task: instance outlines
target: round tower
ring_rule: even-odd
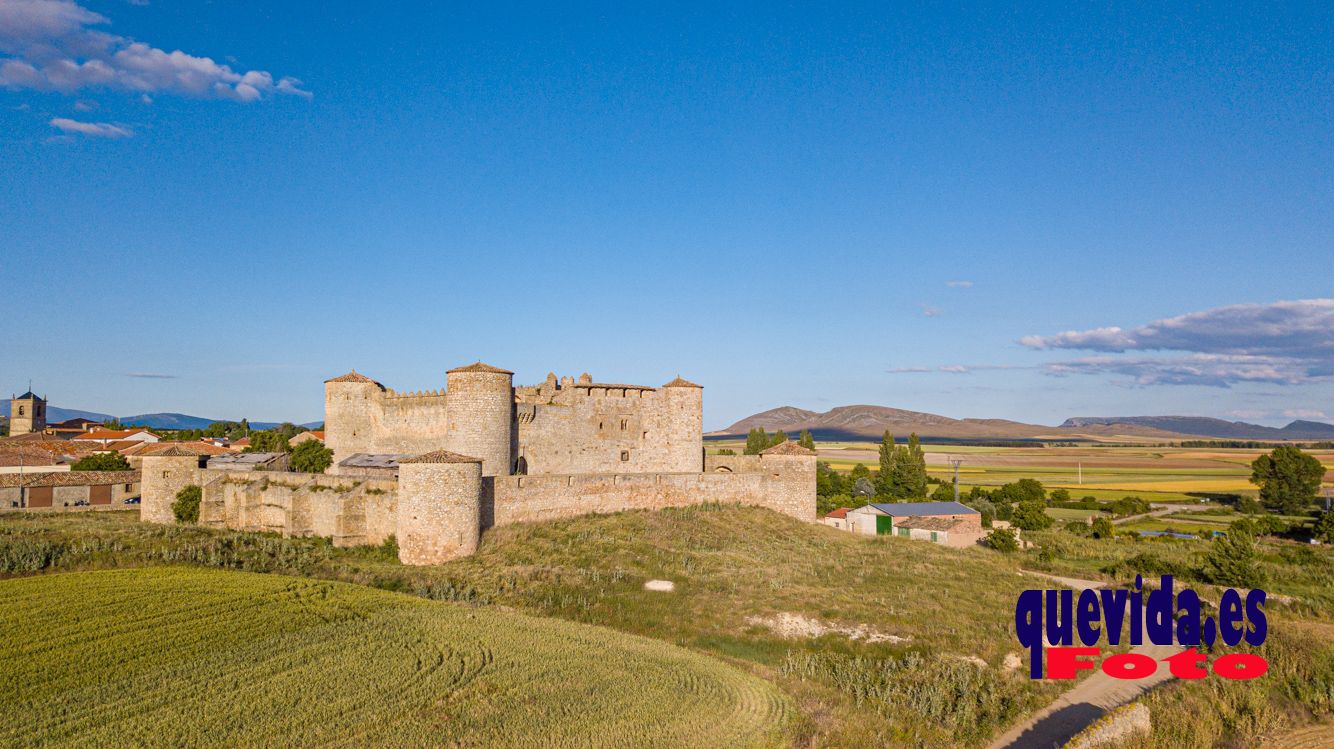
[[[447,374],[447,429],[445,448],[453,452],[479,458],[482,466],[482,475],[509,475],[513,470],[514,406],[512,372],[479,362],[449,370]]]
[[[664,448],[666,455],[665,470],[675,472],[703,472],[702,413],[702,386],[677,377],[658,391],[662,399],[663,419],[665,427]]]
[[[354,371],[325,381],[325,446],[334,452],[330,473],[337,473],[338,462],[358,452],[375,452],[374,440],[381,410],[378,400],[384,392],[383,386],[371,378]]]
[[[482,462],[476,458],[442,450],[399,461],[399,478],[396,535],[401,563],[409,565],[431,565],[470,555],[477,551],[481,529]]]
[[[141,465],[140,521],[164,524],[176,524],[172,507],[178,492],[187,486],[200,483],[199,468],[201,457],[178,446],[172,446],[155,453],[144,456]]]

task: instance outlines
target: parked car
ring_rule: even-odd
[[[74,503],[75,508],[76,507],[89,506],[89,502],[86,500],[79,500]]]
[[[140,497],[131,497],[124,500],[124,504],[131,505],[135,505],[140,504]]]

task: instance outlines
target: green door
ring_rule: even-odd
[[[931,533],[930,531],[930,540],[933,542],[937,542],[938,540],[937,532],[932,531]]]
[[[893,518],[889,516],[877,515],[876,518],[876,534],[891,534],[893,531]]]

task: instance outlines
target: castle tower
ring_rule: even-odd
[[[514,453],[514,395],[511,372],[479,362],[447,371],[447,417],[448,429],[445,440],[445,448],[453,452],[480,458],[483,476],[512,474]]]
[[[667,456],[665,470],[675,472],[701,472],[703,468],[702,417],[702,387],[678,376],[658,391],[663,400],[663,414],[665,429],[664,444]]]
[[[333,451],[334,464],[331,471],[336,473],[338,462],[357,452],[375,452],[373,444],[380,410],[377,401],[383,396],[384,387],[374,380],[353,370],[346,374],[325,381],[325,445]]]
[[[9,432],[11,436],[43,431],[46,427],[46,419],[47,401],[29,390],[22,395],[11,398],[10,409]]]
[[[481,529],[481,506],[482,460],[441,450],[399,461],[399,479],[396,535],[401,563],[411,565],[431,565],[474,554],[478,548]]]
[[[790,440],[761,451],[759,456],[763,472],[768,476],[767,489],[764,493],[762,505],[804,521],[813,522],[817,519],[816,500],[816,472],[817,453]]]
[[[164,524],[175,524],[175,517],[172,508],[177,493],[187,486],[200,483],[199,467],[201,456],[175,445],[158,452],[144,456],[141,469],[140,521]]]

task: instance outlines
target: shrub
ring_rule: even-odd
[[[1212,543],[1212,548],[1205,560],[1205,576],[1210,582],[1221,585],[1252,588],[1261,586],[1265,580],[1258,563],[1257,554],[1254,547],[1254,538],[1246,521],[1239,521],[1231,525],[1227,534],[1216,537]]]
[[[70,467],[72,471],[129,471],[131,467],[125,457],[115,451],[105,453],[99,453],[86,456],[72,463]]]
[[[172,511],[177,522],[184,523],[198,523],[200,506],[202,499],[202,488],[197,485],[188,485],[180,490],[176,495],[176,499],[172,506]]]
[[[1041,500],[1027,500],[1017,504],[1012,511],[1012,521],[1015,527],[1025,530],[1042,530],[1051,526],[1055,520],[1045,512],[1045,503]]]
[[[1334,511],[1327,511],[1322,513],[1316,521],[1313,530],[1313,534],[1316,539],[1328,544],[1334,544]]]
[[[1092,528],[1087,522],[1075,520],[1066,523],[1063,527],[1065,531],[1077,536],[1084,537],[1089,537],[1092,533]]]
[[[986,544],[993,549],[1003,553],[1012,553],[1019,550],[1019,545],[1014,531],[1010,529],[995,529],[985,539]]]
[[[1110,520],[1106,518],[1100,517],[1094,520],[1090,528],[1090,534],[1093,538],[1100,539],[1109,539],[1114,537],[1115,531],[1114,527]]]
[[[309,439],[300,443],[292,450],[289,464],[293,471],[306,473],[323,473],[332,464],[333,452],[317,439]]]

